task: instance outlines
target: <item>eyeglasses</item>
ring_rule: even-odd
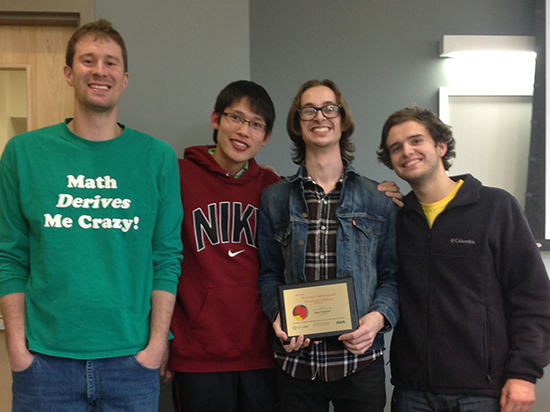
[[[232,123],[243,125],[244,123],[248,123],[249,126],[252,131],[260,133],[260,132],[264,132],[267,126],[264,124],[257,122],[247,120],[244,118],[238,115],[232,113],[224,112],[223,111],[223,115],[227,117]]]
[[[337,104],[328,104],[321,107],[306,106],[298,110],[299,115],[302,120],[312,120],[316,117],[318,110],[327,118],[337,118],[340,114],[340,110],[342,109],[341,105]]]

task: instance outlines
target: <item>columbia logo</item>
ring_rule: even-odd
[[[451,243],[464,244],[476,244],[475,240],[469,239],[455,238],[451,238],[450,241]]]

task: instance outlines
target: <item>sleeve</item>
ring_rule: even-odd
[[[168,147],[163,170],[161,191],[158,212],[152,241],[153,261],[153,290],[161,290],[176,294],[178,280],[181,269],[182,254],[181,227],[183,216],[183,212],[180,194],[180,190],[178,166],[176,157],[172,150]]]
[[[509,350],[508,361],[505,367],[505,378],[517,378],[535,383],[536,379],[542,377],[544,368],[550,361],[550,282],[541,257],[524,214],[515,198],[510,195],[508,201],[502,201],[499,221],[500,225],[495,242],[498,246],[495,255],[495,264],[503,292],[503,297],[509,332]]]
[[[378,283],[374,299],[369,312],[377,311],[383,314],[388,324],[382,330],[382,332],[387,332],[393,329],[399,317],[397,279],[397,272],[399,267],[396,246],[396,218],[398,209],[391,200],[387,202],[386,218],[377,251],[377,279]]]
[[[5,148],[0,164],[0,283],[0,296],[20,292],[25,292],[29,271],[29,226],[24,214],[20,203],[19,184],[19,177],[17,173],[15,158],[16,158],[12,141]]]
[[[269,190],[262,192],[259,209],[258,216],[257,240],[260,266],[258,280],[259,295],[263,310],[270,321],[273,322],[279,312],[278,293],[277,286],[284,283],[284,271],[285,263],[282,250],[282,245],[275,240],[275,235],[271,213],[274,207],[274,202],[268,201],[268,194]]]

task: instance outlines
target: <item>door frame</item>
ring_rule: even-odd
[[[7,64],[0,63],[0,71],[7,70],[20,70],[25,71],[26,77],[26,119],[27,131],[32,130],[32,118],[31,95],[31,64],[17,64],[5,63]]]
[[[36,23],[30,23],[37,25],[50,25],[54,24],[59,25],[59,15],[76,14],[78,17],[77,28],[95,20],[95,4],[94,0],[50,0],[46,1],[26,0],[0,0],[0,19],[0,24],[15,24],[17,18],[23,18],[28,22],[34,15],[36,18]],[[7,16],[2,16],[2,11],[9,15]],[[71,21],[65,25],[74,25]],[[11,23],[9,21],[9,16],[13,19]],[[3,18],[4,23],[1,22]]]

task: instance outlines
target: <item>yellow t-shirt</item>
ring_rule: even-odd
[[[432,227],[434,222],[437,217],[455,197],[458,191],[463,184],[463,180],[458,180],[457,184],[451,193],[444,198],[439,201],[432,203],[424,203],[420,202],[421,205],[428,222],[430,228]]]

